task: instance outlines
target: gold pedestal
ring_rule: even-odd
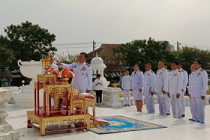
[[[43,136],[44,136],[46,132],[50,132],[61,131],[75,129],[86,129],[88,132],[90,129],[90,115],[88,114],[83,114],[67,116],[54,116],[50,117],[38,116],[33,112],[35,111],[27,111],[27,126],[28,128],[32,127],[36,128],[40,130],[40,135]],[[60,127],[58,128],[60,129],[50,129],[47,127],[55,125],[64,126],[69,126],[64,128]],[[80,123],[84,124],[80,126],[76,125]],[[71,125],[73,125],[76,127],[71,127]]]
[[[34,84],[34,111],[27,111],[27,126],[28,128],[32,127],[36,128],[40,130],[40,135],[44,136],[46,132],[52,132],[65,130],[78,129],[83,129],[90,130],[90,126],[96,126],[95,117],[95,98],[91,99],[87,98],[79,98],[79,90],[73,89],[71,84],[68,84],[68,78],[64,79],[64,81],[57,81],[56,75],[52,74],[41,74],[37,76],[37,80]],[[93,119],[87,111],[87,107],[93,107]],[[40,104],[40,99],[41,97],[39,92],[43,88],[43,105]],[[53,103],[51,103],[51,99],[53,99]],[[49,66],[44,63],[44,66]],[[74,110],[78,108],[81,110]]]

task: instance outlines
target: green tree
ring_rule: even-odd
[[[7,29],[4,30],[6,34],[7,35],[3,38],[6,38],[8,42],[8,46],[14,53],[14,58],[15,56],[16,60],[12,62],[11,69],[19,68],[17,66],[17,60],[22,59],[20,60],[27,61],[32,60],[39,61],[42,56],[47,54],[50,50],[54,52],[54,51],[58,50],[56,48],[52,46],[52,42],[55,41],[55,37],[57,37],[53,34],[49,33],[47,29],[41,28],[38,24],[34,25],[30,22],[26,21],[27,22],[22,23],[19,25],[11,25],[5,28]]]
[[[153,68],[153,70],[157,71],[157,64],[159,60],[163,60],[167,62],[170,62],[178,58],[176,56],[176,52],[171,51],[166,48],[169,46],[169,42],[167,41],[156,41],[153,39],[149,38],[148,40],[135,40],[131,42],[125,43],[127,44],[122,44],[119,48],[115,48],[114,50],[114,54],[119,61],[120,59],[123,64],[123,65],[127,65],[131,67],[136,63],[138,63],[140,66],[141,70],[145,71],[144,70],[144,65],[149,62],[150,63],[152,64]]]
[[[78,55],[76,54],[70,54],[68,51],[66,55],[64,53],[58,54],[55,56],[56,61],[62,62],[68,64],[72,63],[76,61],[77,61]]]
[[[4,79],[8,77],[9,73],[9,69],[8,71],[10,65],[13,61],[15,59],[13,55],[13,51],[10,49],[6,47],[8,42],[7,41],[5,38],[1,37],[0,38],[0,86],[2,86],[3,82]]]
[[[194,47],[190,47],[184,46],[186,47],[182,47],[182,48],[178,53],[178,57],[181,62],[182,62],[184,70],[185,69],[189,74],[190,72],[190,67],[194,60],[196,59],[200,59],[202,62],[203,63],[202,66],[203,69],[210,69],[210,51],[208,50],[204,50]]]

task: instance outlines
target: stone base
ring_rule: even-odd
[[[120,101],[119,96],[122,91],[120,88],[119,88],[107,87],[109,88],[105,88],[103,91],[103,104],[108,107],[120,107],[121,105]]]
[[[19,136],[17,132],[12,129],[11,125],[7,124],[1,124],[0,127],[0,140],[19,140]]]
[[[5,108],[8,101],[10,100],[11,96],[11,91],[5,89],[1,89],[0,87],[0,140],[18,140],[19,138],[19,137],[18,133],[13,130],[11,126],[11,125],[8,124],[5,120],[5,118],[9,115],[5,112]]]
[[[20,87],[14,86],[10,86],[12,87],[3,87],[3,88],[11,91],[11,98],[8,103],[11,104],[16,104],[15,98],[17,97],[17,93],[18,95],[21,91],[20,92]]]

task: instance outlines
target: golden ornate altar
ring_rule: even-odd
[[[84,95],[80,95],[78,90],[72,88],[72,85],[67,83],[66,79],[62,80],[57,80],[57,75],[46,72],[51,66],[49,62],[50,57],[41,60],[42,62],[42,67],[46,70],[45,74],[37,74],[37,80],[34,84],[34,111],[27,111],[27,127],[29,128],[33,127],[40,130],[40,135],[45,135],[45,132],[52,132],[65,130],[76,129],[83,129],[90,130],[90,126],[95,126],[96,122],[95,121],[95,97],[89,94],[89,96]],[[92,107],[93,112],[91,117],[88,111],[88,107]],[[40,97],[40,90],[43,89],[43,95],[44,96]],[[43,104],[40,104],[40,98],[43,98]]]

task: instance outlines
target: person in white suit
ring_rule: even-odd
[[[188,90],[189,96],[192,92],[192,84],[190,83],[194,80],[192,80],[194,76],[195,72],[193,71],[195,71],[194,64],[192,64],[190,68],[191,72],[189,75],[189,83]],[[193,105],[192,98],[189,98],[190,108],[191,114],[194,115]],[[191,118],[196,118],[194,116]],[[190,119],[188,120],[192,120],[194,119]]]
[[[174,118],[182,118],[181,101],[182,88],[183,80],[182,74],[179,70],[178,72],[178,67],[179,63],[175,61],[171,63],[171,67],[172,71],[169,73],[168,80],[168,91],[170,95],[171,99],[172,113]]]
[[[156,75],[155,74],[151,69],[151,64],[149,63],[148,62],[145,66],[145,70],[146,70],[144,74],[144,83],[143,88],[146,104],[146,106],[148,113],[153,114],[155,113],[154,103],[154,99],[153,97],[155,90],[155,79]]]
[[[75,62],[71,64],[66,64],[58,62],[57,64],[58,66],[62,66],[63,68],[67,68],[71,70],[73,70],[73,72],[75,75],[72,80],[72,87],[79,90],[81,94],[82,93],[89,93],[92,89],[92,72],[89,64],[86,63],[87,57],[88,57],[86,53],[85,52],[81,52],[78,58],[78,62]]]
[[[166,101],[168,97],[168,93],[167,95],[168,89],[168,76],[166,70],[164,68],[165,62],[163,61],[159,61],[158,64],[158,69],[156,75],[155,90],[159,100],[159,114],[162,116],[167,116],[167,101]]]
[[[144,75],[143,77],[143,72],[139,70],[139,68],[138,64],[135,64],[134,67],[134,71],[133,71],[131,76],[132,78],[132,87],[134,98],[136,104],[137,112],[142,112],[143,103],[142,99],[143,101],[143,93],[142,95],[143,87],[143,81]]]
[[[185,117],[185,100],[184,96],[185,96],[186,89],[188,82],[188,75],[187,70],[186,72],[183,68],[182,70],[182,63],[180,62],[179,61],[178,70],[182,73],[183,77],[183,84],[181,96],[181,105],[182,113],[182,117]]]
[[[170,110],[171,104],[170,106],[171,103],[170,94],[167,92],[168,97],[167,95],[166,100],[167,112],[167,116],[168,115],[172,114],[170,113],[171,111]],[[166,69],[167,77],[168,75],[170,71],[170,70],[167,69],[167,65],[165,63],[164,67],[165,71]]]
[[[195,60],[194,63],[194,67],[195,69],[194,74],[191,80],[190,85],[191,89],[190,93],[191,103],[191,107],[190,105],[192,112],[192,119],[190,119],[190,120],[201,123],[205,123],[205,98],[208,87],[208,76],[206,71],[202,69],[201,68],[201,64],[202,64],[200,60]]]
[[[130,92],[132,89],[131,80],[131,76],[129,74],[129,70],[127,70],[129,69],[125,70],[125,74],[122,79],[122,89],[124,93],[124,106],[130,106]]]

